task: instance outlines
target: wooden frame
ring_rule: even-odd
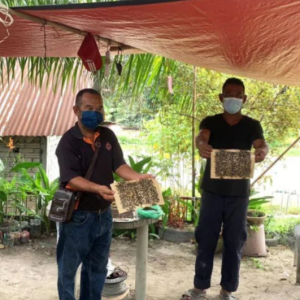
[[[115,203],[116,203],[119,214],[121,214],[137,208],[140,207],[148,207],[155,204],[159,205],[163,205],[164,201],[162,195],[161,189],[158,183],[155,179],[146,179],[142,180],[138,180],[123,182],[116,182],[110,185],[112,189],[115,193]],[[132,194],[132,199],[134,199],[140,201],[140,196],[135,188],[143,185],[145,181],[150,181],[152,182],[156,192],[157,192],[157,201],[153,202],[148,202],[144,204],[140,203],[139,204],[135,203],[133,203],[133,205],[129,207],[124,207],[118,187],[121,185],[127,189],[128,186],[128,192]],[[130,191],[130,186],[131,186],[134,185],[135,189]]]
[[[211,171],[210,169],[212,179],[248,179],[253,178],[254,172],[255,158],[254,154],[250,153],[252,152],[247,150],[241,150],[249,152],[251,164],[250,167],[250,176],[246,177],[234,176],[227,176],[221,177],[217,175],[216,174],[215,170],[216,166],[216,155],[217,153],[222,151],[229,152],[233,152],[237,153],[242,151],[240,150],[231,149],[229,150],[218,150],[214,149],[211,155]]]

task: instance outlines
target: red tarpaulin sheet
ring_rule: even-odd
[[[260,80],[291,85],[300,85],[299,75],[300,71],[300,1],[288,0],[187,0],[183,1],[136,1],[78,5],[38,7],[29,9],[19,8],[22,12],[96,34],[150,53],[160,55],[194,65],[232,74],[255,78]],[[9,29],[10,37],[0,44],[0,56],[8,57],[35,56],[45,56],[44,39],[44,32],[40,24],[14,17],[15,21]],[[84,37],[75,34],[47,27],[46,32],[46,55],[50,57],[75,57]],[[0,24],[0,40],[6,36],[6,29]],[[107,50],[102,48],[102,55]]]

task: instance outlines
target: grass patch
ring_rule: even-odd
[[[273,217],[268,217],[268,218],[265,223],[265,228],[266,232],[271,233],[278,233],[281,235],[292,235],[295,226],[299,224],[300,224],[300,218],[290,217],[280,217],[277,216]]]
[[[256,269],[265,270],[265,268],[262,264],[260,260],[257,258],[251,258],[252,263],[253,265]]]

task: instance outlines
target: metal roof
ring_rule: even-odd
[[[87,77],[79,78],[74,91],[72,84],[68,84],[61,92],[61,86],[58,86],[56,93],[53,92],[53,86],[51,80],[46,88],[46,77],[42,88],[31,83],[25,78],[23,82],[21,80],[21,70],[16,70],[15,77],[13,80],[7,81],[7,78],[4,78],[3,84],[0,84],[0,136],[59,136],[64,134],[69,128],[73,126],[76,121],[76,117],[73,112],[72,108],[74,104],[76,93],[83,88],[92,87]]]

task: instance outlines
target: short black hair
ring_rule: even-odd
[[[222,90],[223,93],[226,86],[231,84],[236,85],[242,86],[245,93],[245,87],[243,81],[237,78],[231,77],[233,78],[228,78],[223,85]]]
[[[97,91],[97,90],[90,88],[86,88],[81,90],[77,93],[76,98],[75,104],[78,108],[79,107],[81,106],[81,102],[83,94],[88,93],[101,96],[100,92]]]

